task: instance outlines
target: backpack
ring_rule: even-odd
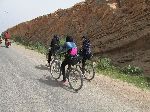
[[[69,54],[73,56],[76,55],[77,55],[77,48],[73,48],[71,49]]]
[[[83,57],[86,59],[90,59],[92,57],[91,46],[89,42],[85,42],[83,45]]]

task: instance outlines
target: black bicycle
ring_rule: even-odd
[[[56,50],[55,54],[52,55],[52,57],[51,57],[51,62],[54,60],[54,58],[60,59],[61,60],[61,55],[59,55],[59,50]],[[51,48],[50,48],[46,51],[46,61],[48,61],[48,58],[49,58],[49,54],[51,52]],[[58,56],[60,56],[58,57]],[[58,55],[58,56],[57,55]],[[49,65],[50,66],[50,65]]]
[[[66,76],[68,80],[70,86],[73,90],[77,91],[81,89],[83,85],[83,76],[81,71],[79,70],[73,65],[76,65],[72,63],[72,65],[68,65],[68,67],[66,71]],[[61,75],[61,59],[60,61],[59,57],[56,56],[52,62],[50,68],[50,72],[52,76],[55,80],[59,79]]]
[[[82,63],[81,62],[75,66],[77,67],[75,68],[79,68],[82,72],[83,76],[86,80],[91,81],[95,76],[95,69],[94,65],[95,67],[95,62],[91,61],[92,60],[87,60],[85,64],[85,68],[83,70],[82,65]]]
[[[82,65],[82,61],[81,61],[83,58],[82,54],[82,50],[79,51],[80,60],[78,64],[77,63],[76,68],[79,68],[82,72],[83,76],[86,80],[91,81],[95,76],[95,63],[92,59],[92,55],[91,54],[91,58],[86,60],[85,67],[83,70]]]
[[[60,78],[61,74],[61,68],[60,70],[61,66],[61,55],[57,54],[58,55],[54,55],[52,60],[50,64],[50,72],[52,77],[56,80]]]

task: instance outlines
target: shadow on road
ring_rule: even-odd
[[[60,86],[57,82],[56,80],[52,80],[50,77],[50,76],[45,77],[47,78],[42,78],[38,79],[39,81],[39,82],[49,85],[53,87],[60,87]]]
[[[5,45],[1,45],[0,47],[5,47],[6,49],[6,46]]]
[[[45,70],[49,70],[48,66],[44,65],[40,64],[42,65],[35,66],[36,69]]]
[[[48,85],[54,87],[60,87],[64,89],[73,93],[78,93],[76,92],[71,89],[69,85],[64,85],[60,82],[56,80],[54,80],[49,76],[45,77],[47,78],[42,78],[38,79],[39,81],[40,82]]]

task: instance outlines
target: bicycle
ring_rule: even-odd
[[[70,86],[74,91],[78,91],[82,88],[83,84],[83,79],[82,72],[73,66],[78,62],[73,63],[75,64],[72,63],[72,65],[68,65],[66,72],[66,77],[68,80]],[[62,74],[61,73],[61,63],[59,59],[58,60],[57,55],[52,62],[50,68],[50,72],[52,76],[55,80],[59,79]]]
[[[50,73],[52,77],[56,80],[60,78],[61,74],[61,69],[60,71],[61,65],[61,56],[59,57],[58,55],[54,55],[50,65]]]
[[[95,61],[94,63],[91,59],[87,59],[86,61],[84,70],[83,71],[82,65],[82,61],[79,62],[76,66],[76,68],[79,68],[82,72],[83,76],[86,80],[91,81],[95,76]],[[81,53],[81,49],[79,54],[81,58],[82,60],[83,58]]]
[[[78,63],[76,66],[76,68],[79,68],[82,72],[83,76],[86,80],[91,81],[95,76],[94,62],[90,61],[92,60],[87,60],[87,62],[86,62],[84,70],[82,68],[81,61],[79,65]]]
[[[46,61],[48,61],[49,53],[50,51],[51,53],[51,48],[50,46],[46,52]],[[53,54],[51,58],[51,63],[53,59],[54,61],[54,57],[58,56],[57,55],[55,55],[59,53],[59,50],[58,50],[54,53],[56,54]],[[60,58],[61,60],[61,55]],[[50,67],[50,62],[49,65]]]
[[[8,47],[11,46],[11,42],[10,39],[5,39],[5,44],[6,48],[10,48]]]

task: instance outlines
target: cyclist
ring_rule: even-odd
[[[84,36],[82,38],[83,40],[81,54],[79,55],[82,55],[82,69],[83,75],[85,71],[84,72],[85,66],[86,61],[90,59],[92,55],[91,48],[90,39],[89,41],[88,37]]]
[[[52,40],[51,41],[48,54],[48,61],[47,59],[48,63],[49,64],[50,64],[51,58],[52,54],[53,55],[59,50],[60,46],[59,43],[60,45],[59,37],[56,35],[54,35]]]
[[[9,42],[10,37],[11,37],[9,32],[7,30],[4,35],[5,43],[6,46],[7,44],[8,40]]]
[[[65,83],[66,82],[65,67],[66,65],[70,66],[72,62],[71,59],[76,56],[77,56],[77,47],[72,37],[71,36],[67,36],[66,39],[66,41],[63,47],[63,50],[65,50],[66,55],[65,53],[65,58],[61,65],[62,74],[63,76],[63,80],[61,82]]]

